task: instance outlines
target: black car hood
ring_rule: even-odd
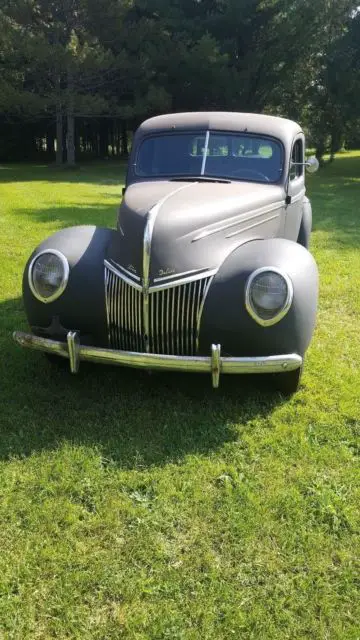
[[[182,277],[185,272],[217,268],[233,248],[252,238],[272,237],[278,235],[284,208],[284,190],[282,186],[244,182],[234,182],[228,183],[200,181],[145,181],[128,186],[119,211],[118,234],[109,248],[108,259],[140,278],[144,277],[144,235],[146,230],[150,259],[149,275],[151,285],[161,277],[175,276]]]

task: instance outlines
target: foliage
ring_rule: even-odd
[[[38,151],[44,147],[42,139],[48,137],[47,147],[53,148],[55,116],[58,124],[57,145],[62,145],[62,123],[75,140],[74,145],[85,149],[97,147],[100,154],[107,155],[107,148],[127,150],[127,130],[133,130],[140,120],[160,112],[176,110],[217,109],[270,112],[300,120],[308,128],[321,156],[329,145],[332,152],[340,147],[355,119],[360,79],[360,58],[359,13],[356,0],[184,0],[125,0],[4,0],[0,12],[0,115],[0,126],[4,158],[12,152],[7,142],[13,135],[16,139],[18,125],[23,123]],[[88,127],[87,119],[113,116],[114,124],[96,125],[95,132],[85,139],[80,130]],[[115,123],[120,123],[122,143],[113,144]],[[79,125],[73,136],[74,117]],[[93,142],[100,135],[100,145]]]
[[[337,22],[335,27],[329,31],[329,40],[327,44],[318,69],[318,74],[310,92],[311,103],[314,110],[313,139],[320,158],[326,150],[330,150],[332,160],[334,153],[340,149],[345,137],[351,140],[357,125],[358,113],[357,97],[360,93],[360,11],[354,15],[350,15],[341,29]]]
[[[149,375],[130,370],[81,365],[78,377],[52,367],[40,353],[23,351],[11,341],[11,331],[27,327],[21,301],[21,277],[26,260],[38,242],[52,232],[72,224],[114,225],[124,168],[109,163],[65,174],[38,165],[0,167],[2,216],[0,311],[1,385],[0,440],[0,606],[1,634],[4,639],[146,639],[227,640],[232,637],[261,640],[355,640],[359,634],[359,508],[360,342],[360,302],[358,288],[360,273],[360,230],[356,216],[359,189],[360,153],[342,154],[334,165],[307,180],[315,216],[311,247],[320,268],[320,305],[317,329],[306,360],[303,382],[299,393],[286,402],[267,388],[266,380],[229,376],[215,393],[207,376]]]

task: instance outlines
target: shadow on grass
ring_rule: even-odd
[[[116,227],[117,212],[121,197],[119,194],[119,203],[118,205],[93,202],[85,202],[83,206],[78,204],[70,205],[55,206],[52,208],[40,208],[38,209],[30,207],[16,210],[16,216],[17,220],[23,219],[27,225],[29,220],[36,223],[55,224],[57,228],[55,230],[62,228],[80,225],[94,225],[112,228]],[[51,234],[48,231],[44,236],[44,239]],[[107,197],[107,194],[101,196],[102,199]]]
[[[12,340],[11,333],[14,328],[27,330],[21,300],[9,300],[0,305],[0,319],[4,330],[0,339],[1,356],[0,367],[2,383],[0,457],[6,459],[12,456],[28,456],[35,452],[54,449],[66,442],[98,448],[105,461],[110,461],[124,468],[142,468],[178,461],[188,454],[208,454],[220,448],[228,441],[241,440],[241,435],[257,418],[267,416],[283,400],[279,394],[268,390],[265,379],[234,376],[222,377],[220,390],[212,391],[210,375],[155,374],[117,367],[105,367],[82,362],[78,376],[70,375],[67,366],[59,367],[48,362],[43,354],[19,348]]]
[[[91,162],[80,165],[72,169],[63,168],[59,168],[52,164],[48,165],[35,163],[19,164],[8,164],[0,163],[0,183],[19,182],[32,182],[73,183],[117,184],[122,185],[125,180],[127,166],[127,162]]]

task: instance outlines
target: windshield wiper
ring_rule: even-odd
[[[184,182],[202,182],[223,183],[231,183],[231,180],[220,178],[204,176],[183,176],[179,177],[171,178],[170,181]]]

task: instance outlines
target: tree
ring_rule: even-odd
[[[100,113],[107,110],[107,102],[96,89],[106,84],[108,76],[112,69],[113,61],[111,54],[100,46],[96,37],[88,30],[87,5],[84,0],[42,0],[26,2],[26,0],[13,0],[5,6],[4,20],[11,25],[11,52],[9,47],[3,61],[17,72],[14,80],[4,84],[6,91],[2,106],[4,111],[11,111],[28,116],[56,116],[57,163],[62,163],[63,121],[66,116],[67,152],[67,162],[71,167],[75,162],[74,129],[74,120],[76,113]]]
[[[345,23],[341,31],[334,34],[329,40],[322,56],[317,77],[314,81],[311,94],[311,102],[314,108],[315,119],[313,127],[314,131],[313,136],[320,159],[326,151],[330,151],[330,160],[332,161],[336,152],[340,149],[345,135],[349,128],[355,128],[358,117],[358,97],[360,93],[360,12],[350,10]]]
[[[66,132],[66,158],[69,165],[75,164],[75,150],[89,150],[107,156],[109,144],[113,151],[127,153],[129,133],[143,118],[165,111],[215,109],[269,112],[299,120],[308,127],[322,156],[330,139],[333,153],[357,116],[355,95],[359,90],[359,14],[355,0],[255,0],[88,0],[3,0],[0,12],[0,93],[0,145],[18,139],[21,122],[22,147],[26,144],[34,152],[54,151],[55,137],[57,162],[63,162],[63,139]]]

